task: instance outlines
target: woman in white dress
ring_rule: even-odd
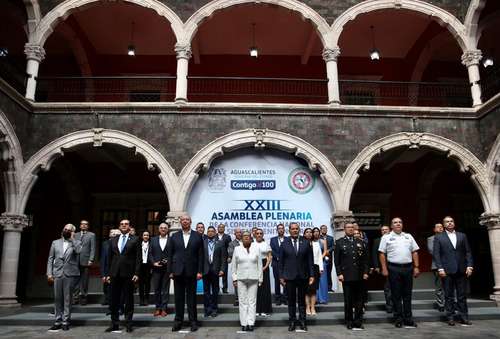
[[[242,327],[242,331],[253,331],[255,323],[256,313],[256,308],[257,290],[263,280],[262,261],[257,247],[252,246],[252,240],[250,232],[244,232],[242,236],[242,246],[235,247],[231,263],[232,277],[234,286],[237,287],[239,303],[239,310],[240,322]]]

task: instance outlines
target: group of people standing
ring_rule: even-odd
[[[180,218],[181,230],[169,235],[169,224],[163,223],[158,226],[159,235],[151,239],[147,231],[140,238],[130,233],[131,228],[129,220],[121,220],[118,230],[110,230],[110,239],[103,244],[101,256],[101,271],[105,294],[110,306],[111,325],[106,332],[119,331],[119,314],[124,313],[126,332],[132,332],[135,283],[139,284],[141,305],[149,304],[149,284],[153,282],[155,305],[154,316],[166,316],[171,279],[174,283],[175,313],[173,331],[180,331],[184,324],[184,310],[186,305],[191,332],[198,329],[196,302],[197,280],[203,280],[205,317],[216,317],[218,313],[217,303],[221,277],[223,293],[227,293],[227,279],[231,279],[234,287],[242,331],[254,331],[256,316],[268,316],[272,311],[270,272],[272,266],[275,283],[275,301],[277,305],[287,304],[289,316],[289,331],[307,330],[306,316],[315,316],[315,303],[327,303],[329,291],[336,288],[336,279],[332,279],[332,272],[343,285],[346,326],[350,329],[362,329],[363,314],[366,301],[365,282],[369,273],[375,270],[387,278],[386,288],[388,311],[394,312],[395,327],[416,326],[411,314],[411,297],[413,278],[419,275],[418,245],[410,234],[402,232],[402,219],[393,218],[390,232],[387,226],[382,228],[382,237],[374,242],[376,249],[376,259],[371,261],[365,237],[354,224],[345,224],[345,236],[336,241],[327,234],[327,227],[305,229],[301,236],[299,224],[293,222],[288,225],[289,236],[285,238],[285,225],[277,225],[277,235],[266,244],[263,229],[255,228],[251,232],[236,229],[234,239],[225,233],[224,225],[208,227],[206,234],[204,224],[198,223],[195,230],[191,229],[191,216],[184,215]],[[95,260],[95,234],[88,232],[88,222],[82,221],[79,234],[71,223],[64,226],[62,237],[52,242],[47,267],[48,282],[54,283],[55,309],[55,322],[51,330],[69,329],[74,288],[79,285],[78,295],[80,303],[85,304],[88,282],[88,268]],[[446,231],[434,236],[432,249],[437,275],[442,280],[445,293],[445,306],[450,325],[454,325],[454,317],[457,310],[461,324],[469,324],[465,294],[466,278],[472,274],[472,261],[469,244],[464,234],[455,231],[452,217],[445,217],[444,222]],[[458,310],[455,309],[455,295],[458,301]],[[230,264],[231,276],[227,276]]]

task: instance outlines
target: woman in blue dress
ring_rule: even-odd
[[[319,285],[317,292],[317,300],[318,304],[327,304],[328,300],[328,270],[324,269],[322,273],[320,274]],[[320,247],[322,255],[323,265],[325,268],[328,263],[324,260],[328,253],[326,241],[324,239],[320,239],[320,229],[316,227],[313,230],[313,239],[319,242]]]

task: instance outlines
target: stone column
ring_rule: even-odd
[[[480,83],[479,85],[480,78],[479,67],[479,63],[482,58],[482,52],[479,50],[470,50],[463,53],[462,58],[462,64],[466,66],[468,71],[469,80],[471,87],[471,93],[473,101],[473,107],[477,106],[482,104]]]
[[[352,212],[350,211],[337,211],[333,213],[332,218],[332,222],[334,230],[334,237],[336,240],[344,236],[345,235],[344,230],[344,228],[345,224],[354,222],[355,220]]]
[[[28,226],[28,218],[24,215],[17,215],[4,213],[0,217],[0,225],[3,229],[4,233],[0,274],[0,306],[6,306],[19,305],[17,301],[16,290],[18,266],[21,240],[21,233],[24,228]]]
[[[187,212],[183,211],[171,211],[167,213],[167,216],[165,221],[168,225],[169,223],[169,228],[170,232],[175,232],[181,230],[180,219],[181,216],[188,214]]]
[[[337,64],[337,59],[340,54],[340,48],[337,46],[332,49],[325,48],[323,54],[323,59],[325,60],[326,64],[328,83],[327,87],[328,89],[328,104],[340,104],[339,84]]]
[[[39,45],[28,43],[26,43],[24,51],[27,57],[27,68],[26,72],[28,77],[27,81],[25,97],[30,100],[35,100],[36,86],[36,79],[38,75],[39,65],[41,61],[45,58],[45,51],[43,47]]]
[[[497,306],[500,306],[500,214],[488,214],[484,213],[480,218],[480,224],[487,227],[489,236],[490,248],[492,260],[494,279],[495,284],[493,290],[493,294],[489,297],[496,302]]]
[[[176,94],[175,101],[180,103],[187,102],[187,87],[188,85],[187,80],[189,60],[192,54],[191,51],[191,47],[188,45],[176,45],[175,50],[177,58],[177,69],[176,90]]]

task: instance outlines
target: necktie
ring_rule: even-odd
[[[294,246],[296,254],[298,253],[298,246],[297,239],[294,239]]]
[[[213,239],[212,241],[211,239],[209,242],[209,263],[211,264],[213,260],[214,243]]]
[[[122,235],[122,240],[120,248],[120,253],[122,253],[125,247],[126,241],[126,235]]]

